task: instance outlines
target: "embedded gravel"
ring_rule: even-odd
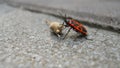
[[[19,10],[15,10],[15,11],[8,13],[4,15],[0,16],[0,67],[3,68],[41,68],[39,67],[44,68],[120,68],[120,34],[113,32],[108,31],[100,29],[88,27],[89,26],[85,26],[87,29],[89,34],[88,38],[93,39],[91,40],[87,40],[84,38],[77,38],[75,42],[74,39],[74,37],[78,34],[72,30],[66,38],[65,40],[62,40],[57,37],[53,34],[51,33],[49,27],[46,25],[45,20],[47,19],[53,21],[63,22],[63,21],[57,18],[47,15],[29,12],[30,11]],[[63,31],[64,35],[67,29]]]

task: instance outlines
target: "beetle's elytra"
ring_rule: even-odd
[[[87,36],[88,33],[87,32],[86,28],[78,21],[77,20],[70,17],[67,17],[65,16],[63,24],[65,21],[65,24],[66,22],[65,27],[70,27],[70,28],[66,34],[63,39],[65,39],[66,35],[67,36],[71,29],[72,29],[77,32],[82,34],[83,36]]]

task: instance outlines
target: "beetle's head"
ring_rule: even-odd
[[[66,19],[73,19],[71,17],[67,17],[66,14],[64,15],[61,13],[59,13],[59,14],[65,22]]]
[[[71,17],[65,17],[64,20],[65,23],[71,22],[69,21],[73,18]]]
[[[69,21],[74,18],[71,17],[67,17],[66,15],[67,14],[63,15],[60,13],[59,13],[62,17],[63,21],[64,20],[63,24],[65,22],[66,23],[71,22]]]

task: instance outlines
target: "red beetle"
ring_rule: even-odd
[[[63,39],[65,39],[66,35],[67,36],[71,29],[72,29],[77,32],[82,34],[82,36],[87,36],[88,33],[87,32],[86,28],[77,20],[70,17],[67,17],[65,16],[63,24],[64,24],[64,21],[66,23],[65,27],[70,27],[70,28],[67,32]]]

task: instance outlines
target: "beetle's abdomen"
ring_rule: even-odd
[[[70,20],[68,23],[69,26],[73,28],[73,30],[75,30],[77,32],[81,33],[81,34],[86,36],[87,35],[87,31],[85,27],[79,22],[75,20]]]

